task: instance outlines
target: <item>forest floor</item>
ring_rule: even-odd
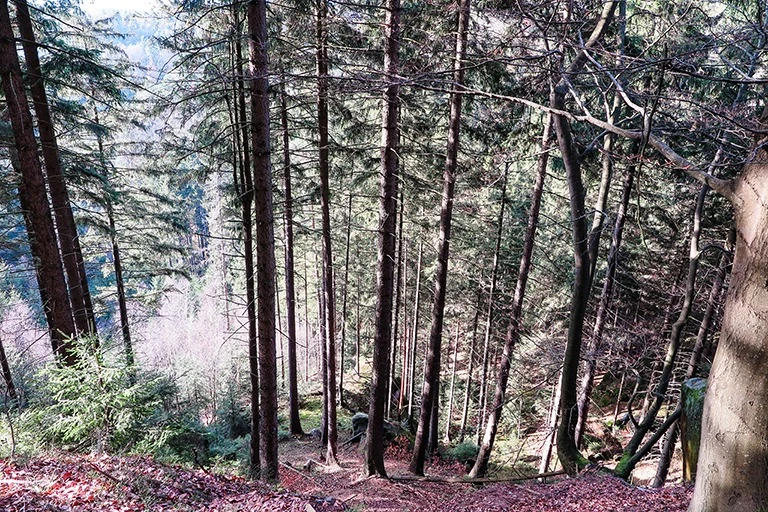
[[[340,468],[330,468],[319,463],[320,449],[317,440],[302,438],[281,443],[281,478],[279,490],[259,482],[251,482],[241,477],[218,475],[200,469],[193,470],[162,464],[142,456],[122,457],[53,453],[24,460],[0,460],[0,510],[12,512],[62,511],[206,511],[213,512],[264,511],[329,512],[345,510],[378,512],[389,511],[501,511],[530,512],[580,511],[589,512],[618,511],[659,512],[685,512],[692,490],[682,486],[672,486],[657,490],[631,486],[618,479],[592,471],[575,479],[561,478],[550,483],[524,482],[496,483],[480,487],[454,482],[385,480],[380,478],[361,478],[362,454],[355,445],[339,449]],[[390,476],[407,475],[408,458],[405,448],[389,447],[386,463]],[[437,461],[427,466],[427,473],[434,477],[461,477],[466,471],[460,464]],[[303,468],[310,459],[314,461],[309,470]]]

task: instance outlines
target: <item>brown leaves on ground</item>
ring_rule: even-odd
[[[147,457],[122,457],[58,454],[35,458],[25,463],[0,460],[0,510],[12,512],[65,511],[81,512],[100,511],[130,512],[137,511],[193,511],[224,512],[257,511],[334,512],[351,508],[368,512],[403,511],[464,512],[561,512],[684,512],[690,500],[691,489],[679,486],[653,490],[635,487],[613,477],[592,472],[575,479],[565,478],[553,483],[500,483],[477,488],[465,483],[401,481],[361,477],[362,453],[354,447],[339,450],[340,466],[334,468],[316,464],[314,470],[306,471],[301,468],[308,458],[318,459],[321,452],[317,442],[309,439],[297,439],[281,445],[281,486],[287,492],[276,492],[266,484],[232,476],[215,475],[199,470],[190,470],[158,463]],[[462,466],[437,461],[426,468],[430,476],[458,477],[464,474]],[[407,454],[391,450],[386,462],[390,475],[407,475]]]
[[[343,505],[334,500],[294,494],[274,492],[265,484],[231,476],[215,475],[200,470],[194,471],[158,463],[147,457],[78,456],[65,454],[57,454],[52,456],[38,457],[25,463],[0,461],[0,510],[11,512],[64,511],[80,512],[99,511],[131,512],[136,511],[200,511],[217,512],[266,511],[295,512],[344,510]]]
[[[443,511],[488,512],[512,511],[517,512],[662,512],[686,512],[693,489],[680,486],[651,489],[634,487],[619,479],[611,476],[591,473],[574,479],[566,479],[550,484],[529,483],[517,485],[513,484],[496,484],[477,491],[460,495],[442,504],[437,510]]]

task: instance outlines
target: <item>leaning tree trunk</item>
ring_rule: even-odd
[[[322,226],[322,272],[324,299],[324,308],[325,352],[327,368],[327,407],[326,411],[327,423],[327,442],[326,459],[328,464],[338,466],[337,449],[337,407],[335,321],[335,292],[332,253],[332,242],[330,218],[329,155],[328,116],[328,99],[327,12],[327,0],[318,0],[317,5],[316,35],[317,41],[317,90],[319,162]]]
[[[442,338],[449,258],[449,244],[451,237],[451,228],[456,176],[458,169],[458,152],[460,141],[460,128],[462,99],[461,90],[464,80],[464,67],[470,11],[470,0],[460,0],[458,8],[458,27],[454,62],[453,87],[449,101],[450,114],[443,187],[435,283],[435,295],[433,305],[431,329],[426,361],[419,419],[409,471],[417,475],[423,475],[425,458],[430,431],[436,439],[437,425],[432,423],[431,418],[437,415],[433,410],[438,400],[440,374]]]
[[[684,381],[694,377],[700,358],[701,352],[715,318],[716,311],[719,305],[722,290],[730,265],[730,258],[723,251],[719,257],[718,271],[711,288],[705,312],[700,324],[695,343],[691,352]],[[672,426],[664,443],[652,487],[661,487],[665,483],[679,432],[679,429]],[[725,251],[731,251],[735,235],[735,231],[731,229]]]
[[[634,434],[625,447],[621,459],[615,469],[616,475],[624,479],[628,478],[637,463],[653,445],[648,442],[642,444],[645,437],[655,423],[658,413],[667,397],[667,391],[672,378],[674,369],[682,338],[683,331],[687,323],[693,303],[697,275],[701,252],[699,246],[702,218],[705,200],[709,187],[705,184],[698,195],[694,213],[694,217],[690,245],[688,272],[686,282],[685,295],[679,315],[671,330],[661,374],[653,392],[653,398],[646,414],[640,423],[636,426]],[[656,431],[655,437],[660,437],[662,429],[669,428],[670,424],[666,423]],[[676,409],[674,413],[679,414],[680,410]]]
[[[480,445],[482,438],[483,421],[485,418],[487,401],[490,346],[490,341],[494,308],[494,303],[498,277],[501,244],[503,233],[504,216],[506,201],[506,190],[508,178],[509,163],[505,163],[505,167],[501,193],[501,202],[497,222],[497,227],[491,275],[491,284],[488,296],[488,303],[484,335],[480,382],[479,384],[478,413],[476,431],[476,443]]]
[[[532,262],[532,258],[539,217],[544,181],[547,173],[550,143],[553,123],[552,116],[547,115],[544,126],[537,166],[537,171],[531,196],[531,203],[523,245],[523,253],[521,257],[509,322],[492,404],[486,423],[485,431],[475,463],[469,474],[474,478],[483,477],[486,473],[501,416],[511,366],[512,354],[521,334],[522,324],[523,303]]]
[[[250,39],[251,69],[251,131],[253,153],[254,217],[256,228],[256,274],[258,285],[257,303],[258,307],[258,355],[255,346],[250,346],[251,374],[255,373],[255,358],[258,362],[258,383],[260,407],[261,478],[272,482],[278,479],[277,412],[276,339],[275,320],[275,278],[274,225],[272,185],[272,174],[270,160],[269,109],[266,6],[266,0],[250,0],[248,4],[248,23]]]
[[[75,324],[79,332],[94,335],[96,331],[94,312],[81,248],[67,188],[61,166],[58,146],[44,84],[37,48],[35,36],[26,0],[15,0],[17,15],[16,19],[19,30],[27,68],[27,75],[36,116],[38,121],[37,125],[48,182],[53,211],[56,222],[56,232],[60,246],[63,265],[66,275],[70,300]]]
[[[7,0],[0,0],[0,77],[14,137],[14,145],[17,161],[15,166],[20,174],[19,198],[24,216],[28,238],[35,265],[35,269],[41,300],[48,324],[53,352],[63,364],[72,365],[76,362],[76,356],[70,344],[76,333],[64,272],[60,258],[56,234],[46,193],[46,185],[40,161],[38,156],[33,124],[24,87],[9,13]]]
[[[607,318],[611,298],[621,245],[625,220],[633,185],[636,166],[633,164],[628,167],[623,187],[621,202],[617,211],[611,243],[607,260],[607,267],[592,333],[586,353],[585,362],[578,401],[578,421],[575,433],[575,443],[580,447],[589,411],[589,406],[593,383],[597,365],[597,358],[601,349],[603,332]]]
[[[368,428],[366,432],[365,468],[364,473],[369,476],[378,475],[386,477],[384,462],[384,417],[387,399],[386,392],[389,373],[389,356],[393,299],[396,228],[396,204],[398,181],[398,138],[399,84],[398,69],[400,29],[400,0],[387,0],[384,26],[385,40],[384,62],[385,86],[382,113],[381,165],[377,274],[377,292],[373,357]]]
[[[573,243],[574,267],[574,278],[567,338],[564,357],[561,387],[560,420],[557,435],[557,446],[558,456],[564,469],[571,475],[587,462],[580,453],[575,442],[575,430],[578,420],[576,387],[581,348],[584,319],[591,286],[588,235],[585,213],[584,198],[584,190],[578,153],[573,144],[570,125],[564,116],[553,113],[553,125],[556,132],[569,190]],[[582,50],[576,56],[552,90],[550,101],[550,106],[557,111],[565,111],[565,98],[568,91],[568,78],[581,71],[587,59],[586,51]],[[605,2],[601,15],[589,38],[584,44],[585,49],[589,49],[599,41],[610,25],[618,0]]]

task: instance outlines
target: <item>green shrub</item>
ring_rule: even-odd
[[[456,461],[466,465],[473,464],[479,452],[479,447],[473,443],[469,442],[463,442],[451,448],[446,452],[445,457],[446,459]]]
[[[119,451],[128,449],[144,437],[148,421],[160,410],[165,399],[175,392],[175,386],[164,377],[155,375],[136,376],[135,370],[102,354],[89,343],[82,343],[76,348],[77,362],[71,366],[59,366],[54,363],[47,364],[37,375],[38,389],[28,407],[19,417],[19,428],[34,434],[45,445],[80,450],[94,449],[106,451]]]

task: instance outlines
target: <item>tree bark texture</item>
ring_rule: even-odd
[[[768,363],[768,288],[768,208],[768,154],[763,146],[766,140],[758,140],[757,148],[738,178],[729,184],[731,200],[734,206],[737,236],[734,259],[719,344],[709,377],[702,422],[702,438],[695,490],[689,512],[760,511],[768,508],[768,432],[768,375],[765,370]]]
[[[254,216],[256,231],[256,277],[258,284],[257,298],[258,322],[258,354],[255,346],[250,346],[251,373],[255,373],[255,359],[258,363],[260,426],[261,479],[276,481],[278,476],[276,344],[275,315],[275,268],[272,175],[270,159],[269,107],[266,6],[266,0],[250,0],[248,4],[248,23],[250,38],[251,72],[251,131],[253,156]]]
[[[379,211],[376,310],[369,416],[365,457],[364,473],[369,476],[376,475],[386,477],[384,462],[384,417],[387,399],[386,392],[389,373],[389,351],[390,347],[394,281],[394,266],[396,234],[396,204],[398,181],[398,142],[399,82],[398,73],[400,26],[400,0],[386,0],[384,28],[385,37],[384,68],[386,84],[383,97]]]

